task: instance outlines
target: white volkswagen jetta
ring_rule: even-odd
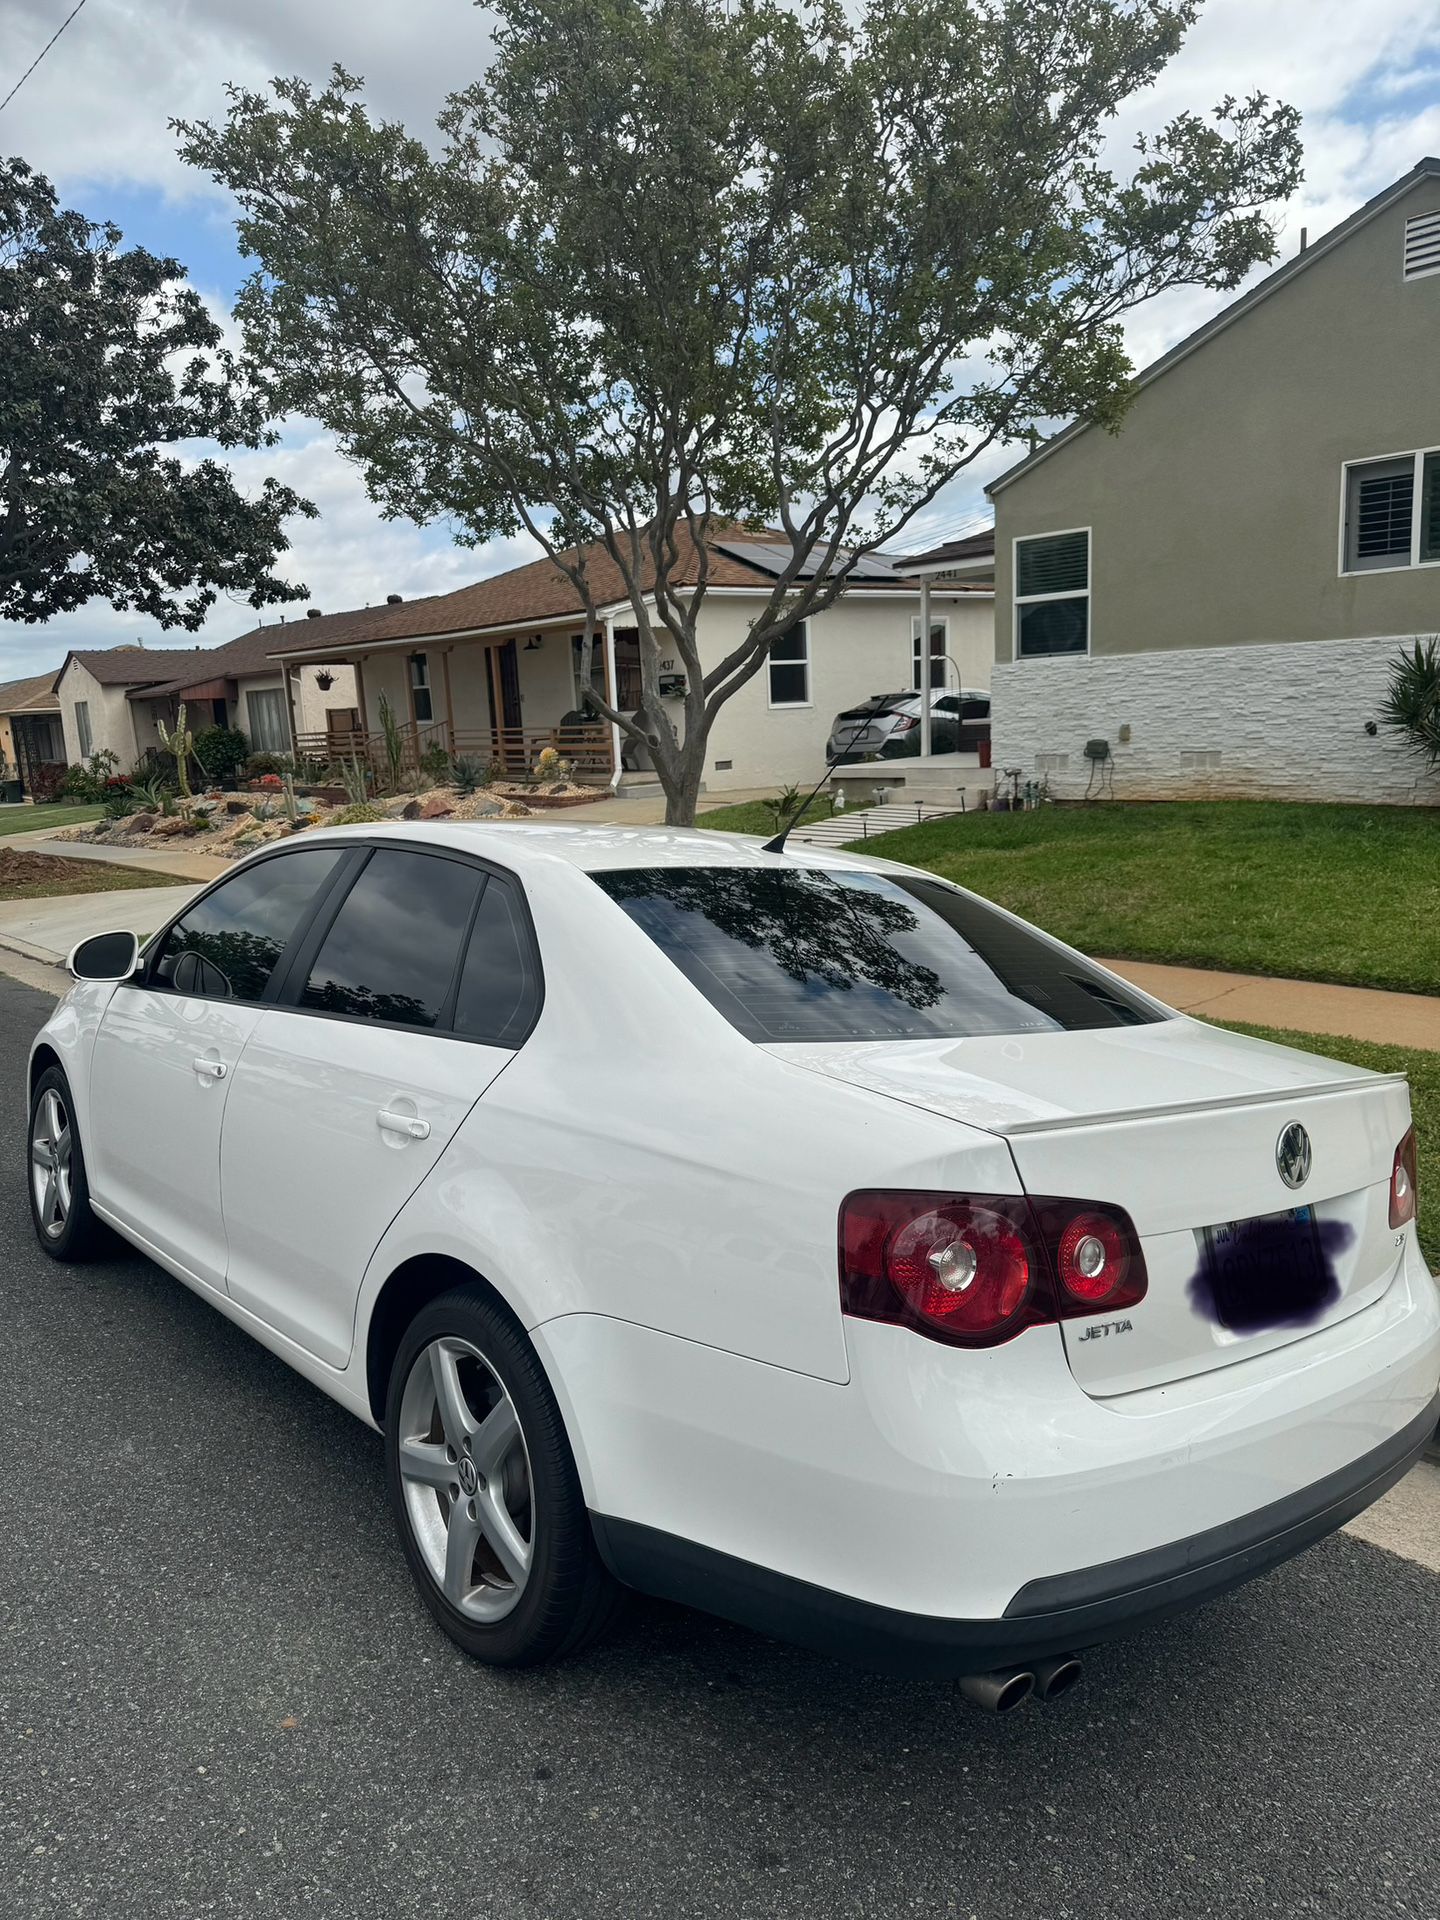
[[[973,1696],[1001,1708],[1075,1678],[1074,1651],[1216,1593],[1321,1538],[1398,1479],[1436,1424],[1440,1299],[1416,1241],[1414,1144],[1405,1082],[1226,1033],[1177,1014],[1019,920],[931,875],[877,860],[697,832],[457,824],[319,831],[260,855],[201,894],[139,953],[128,933],[87,940],[71,958],[78,982],[37,1037],[31,1062],[30,1187],[39,1243],[58,1260],[83,1258],[113,1227],[385,1436],[390,1493],[405,1553],[429,1608],[462,1648],[501,1665],[529,1664],[580,1647],[630,1585],[889,1669],[964,1674]]]

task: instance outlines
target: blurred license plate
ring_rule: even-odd
[[[1331,1285],[1312,1206],[1301,1206],[1275,1214],[1220,1224],[1202,1230],[1206,1264],[1218,1318],[1229,1330],[1243,1332],[1303,1317],[1322,1303]]]

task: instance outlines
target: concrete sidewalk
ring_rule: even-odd
[[[143,939],[176,913],[197,890],[194,881],[170,887],[112,891],[0,902],[0,949],[43,964],[60,965],[77,942],[100,932],[130,930]]]
[[[1105,958],[1101,963],[1173,1007],[1204,1018],[1286,1028],[1308,1033],[1440,1051],[1440,997]]]

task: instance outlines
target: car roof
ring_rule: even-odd
[[[587,872],[642,867],[682,867],[817,868],[874,871],[895,865],[873,857],[799,844],[783,853],[767,853],[760,837],[676,827],[637,828],[614,824],[437,820],[425,823],[399,822],[317,829],[303,835],[300,845],[347,839],[392,839],[421,847],[451,848],[490,858],[518,872],[559,863]]]

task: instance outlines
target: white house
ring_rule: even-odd
[[[97,750],[114,752],[120,772],[126,773],[159,745],[158,722],[172,725],[183,702],[191,730],[213,725],[240,727],[254,751],[290,752],[292,696],[302,725],[319,732],[337,725],[348,729],[356,725],[354,675],[348,667],[313,665],[287,693],[285,674],[269,653],[283,629],[279,623],[256,628],[219,648],[153,649],[137,645],[69,654],[55,681],[68,763],[86,763]]]
[[[555,745],[585,777],[630,785],[650,778],[627,737],[583,712],[579,679],[583,610],[575,589],[549,560],[537,561],[445,595],[333,615],[268,631],[276,658],[301,688],[318,661],[344,661],[355,669],[356,749],[379,757],[381,696],[401,725],[411,762],[432,747],[522,770],[545,745]],[[709,738],[703,786],[711,794],[816,778],[836,714],[878,693],[921,685],[921,587],[885,562],[866,562],[835,604],[776,644],[768,663],[722,707]],[[715,539],[697,632],[703,664],[717,664],[740,641],[763,606],[787,554],[763,535],[737,528]],[[993,587],[985,580],[953,580],[929,589],[936,682],[988,688],[993,654]],[[617,568],[598,547],[587,558],[587,572],[606,604],[592,659],[593,685],[627,713],[639,703],[639,642]],[[297,695],[297,747],[321,757],[334,747],[334,733],[309,727]],[[674,723],[683,726],[681,662],[662,659],[661,675],[675,675]],[[675,582],[693,585],[697,556],[683,545]]]

